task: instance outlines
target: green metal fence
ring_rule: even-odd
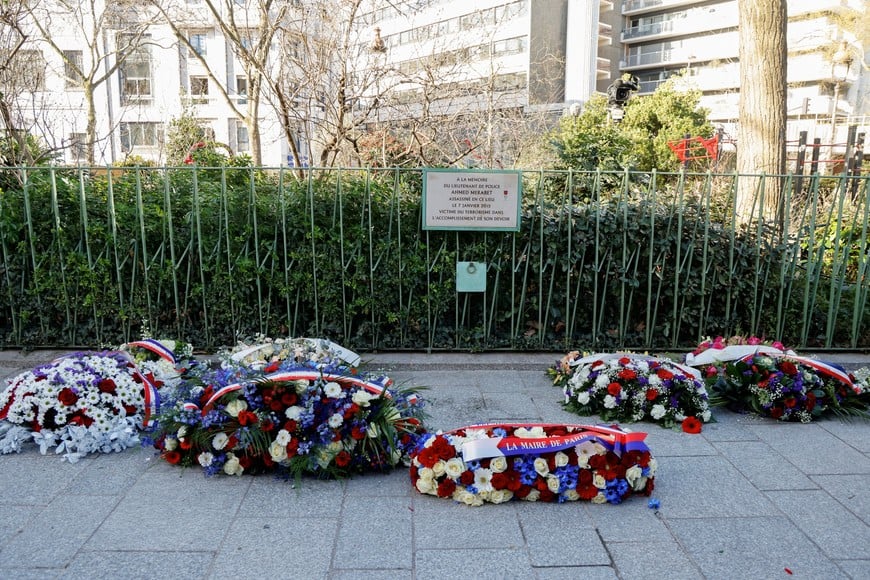
[[[173,168],[0,168],[0,346],[110,346],[147,334],[186,340],[206,350],[260,333],[269,336],[324,336],[357,350],[467,350],[666,349],[691,347],[706,336],[742,334],[776,338],[796,348],[870,348],[868,302],[868,176],[771,176],[533,171],[524,172],[520,232],[436,231],[421,229],[422,170],[203,168]],[[487,264],[485,292],[456,292],[456,263],[471,260]],[[753,194],[749,208],[737,196],[751,182]],[[764,209],[778,190],[780,194],[769,213]]]

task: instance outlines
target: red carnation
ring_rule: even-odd
[[[247,455],[243,455],[239,457],[239,463],[242,468],[246,470],[250,468],[253,463],[253,458]]]
[[[783,409],[780,407],[772,407],[770,410],[770,416],[773,418],[778,419],[782,417],[783,413]]]
[[[655,400],[658,396],[658,391],[655,389],[647,389],[645,397],[647,401],[651,401]]]
[[[346,450],[342,450],[335,458],[335,462],[338,467],[345,467],[349,464],[351,460],[351,456]]]
[[[599,494],[599,490],[595,486],[590,483],[581,483],[576,489],[578,494],[581,499],[586,500],[590,500]]]
[[[621,370],[617,375],[620,379],[629,380],[633,380],[637,378],[637,374],[634,370],[625,368]]]
[[[659,378],[663,380],[670,380],[674,378],[674,374],[671,372],[665,369],[659,369],[655,372]]]
[[[294,420],[287,420],[289,421],[285,422],[283,428],[290,433],[294,433],[297,429],[297,422]]]
[[[58,396],[58,400],[65,406],[71,406],[75,404],[78,400],[78,396],[72,389],[67,387],[61,390]]]
[[[99,382],[98,386],[98,390],[103,393],[115,394],[116,390],[116,386],[115,382],[111,379],[104,379]]]
[[[433,445],[429,447],[423,448],[417,456],[417,461],[424,467],[428,468],[432,468],[438,460],[438,456],[435,450]]]
[[[790,397],[786,399],[785,398],[784,403],[785,407],[789,408],[793,408],[796,406],[797,402],[796,398],[792,397]]]
[[[351,437],[356,440],[360,440],[364,438],[365,436],[365,432],[358,426],[354,426],[352,429],[351,433]]]
[[[299,441],[297,438],[293,438],[286,446],[288,457],[293,457],[297,455],[298,451]]]
[[[241,410],[238,415],[238,421],[241,426],[256,425],[258,421],[258,418],[256,414],[250,411],[246,410]]]
[[[267,373],[272,373],[278,370],[280,365],[279,366],[279,362],[276,361],[268,365],[264,368],[264,372]]]
[[[702,425],[700,421],[695,417],[686,417],[682,423],[682,428],[683,432],[691,434],[697,434],[701,433]]]
[[[187,450],[191,449],[192,445],[192,443],[190,439],[183,439],[179,441],[179,447],[183,450]]]
[[[620,365],[625,366],[629,364],[630,364],[631,360],[630,358],[626,357],[621,357],[618,361]]]
[[[181,459],[181,454],[177,451],[172,451],[164,452],[163,456],[166,461],[171,464],[178,464]]]
[[[297,394],[290,392],[284,392],[281,396],[281,402],[286,406],[293,406],[297,401]]]
[[[454,481],[448,478],[446,478],[438,484],[437,489],[437,496],[443,498],[452,496],[456,488],[456,485]]]
[[[607,390],[610,395],[615,397],[619,395],[622,389],[620,384],[616,382],[613,382],[608,385]]]

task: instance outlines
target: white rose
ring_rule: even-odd
[[[471,506],[481,506],[484,502],[483,498],[464,489],[457,488],[453,495],[453,499],[466,505]]]
[[[164,443],[164,447],[166,451],[172,451],[176,449],[178,444],[178,440],[174,438],[166,438]]]
[[[664,406],[660,404],[656,404],[651,408],[650,414],[653,419],[658,420],[665,416],[666,410]]]
[[[489,493],[489,501],[495,504],[504,503],[511,500],[513,496],[513,492],[509,490],[505,489],[495,490]]]
[[[591,499],[592,504],[593,503],[600,504],[606,503],[607,500],[605,494],[601,493],[599,493]]]
[[[574,490],[570,488],[565,491],[563,495],[567,501],[578,501],[580,496],[579,495],[575,488]]]
[[[198,455],[197,459],[199,463],[202,467],[206,467],[210,466],[213,461],[214,457],[212,453],[208,452],[203,452]]]
[[[343,417],[340,413],[336,413],[331,415],[328,420],[328,424],[331,428],[336,429],[342,425],[344,421]]]
[[[537,501],[540,497],[540,491],[536,489],[532,489],[529,493],[524,499],[524,500],[533,502]]]
[[[225,473],[229,475],[241,475],[245,469],[241,466],[237,457],[233,454],[229,453],[226,461],[223,468]]]
[[[508,463],[506,457],[495,457],[490,460],[489,467],[493,473],[500,473],[506,471],[508,467]]]
[[[462,459],[458,457],[454,457],[447,461],[445,465],[445,471],[446,475],[452,479],[458,479],[465,470],[466,467]]]
[[[548,476],[546,479],[548,489],[554,493],[558,493],[560,486],[560,481],[558,477],[552,476]]]
[[[227,404],[225,409],[227,413],[232,417],[238,417],[239,413],[247,409],[247,404],[245,400],[239,399],[235,399]]]
[[[534,467],[536,472],[541,476],[545,476],[549,473],[549,469],[548,465],[547,460],[541,457],[539,457],[534,460]]]
[[[364,390],[358,390],[352,394],[352,402],[361,407],[368,407],[370,404],[370,402],[375,396]]]
[[[337,399],[342,397],[342,390],[340,384],[333,381],[326,384],[323,389],[325,395],[330,398]]]
[[[657,470],[657,460],[653,458],[651,458],[648,463],[649,475],[651,476],[655,474]]]
[[[433,495],[437,493],[437,489],[434,483],[434,480],[430,479],[419,478],[416,482],[415,486],[420,493],[427,494],[433,494]]]
[[[287,443],[283,444],[276,440],[270,445],[269,449],[269,453],[272,460],[276,462],[280,462],[287,459],[287,455],[286,444]]]
[[[286,418],[290,420],[298,421],[304,411],[303,407],[299,406],[291,406],[286,409],[285,414]]]
[[[423,467],[418,469],[418,475],[420,479],[424,479],[430,481],[434,481],[435,477],[434,470],[430,468]]]
[[[443,460],[439,460],[433,465],[432,470],[436,477],[440,477],[446,473],[446,462]]]
[[[599,474],[594,474],[592,483],[595,487],[599,489],[606,489],[606,481],[603,476]]]
[[[557,467],[562,467],[567,466],[570,460],[567,454],[560,451],[555,454],[554,460]]]
[[[220,432],[213,437],[212,442],[212,446],[217,450],[222,450],[227,444],[229,438],[226,433]]]
[[[577,396],[577,401],[582,405],[587,405],[590,399],[590,396],[588,391],[581,391]]]
[[[632,488],[636,489],[635,484],[638,479],[642,477],[642,470],[639,466],[635,465],[626,470],[625,477],[626,481],[632,486]]]

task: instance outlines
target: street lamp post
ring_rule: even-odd
[[[847,79],[852,60],[851,55],[845,42],[843,42],[832,57],[831,66],[831,76],[833,84],[833,94],[831,108],[831,120],[830,118],[831,132],[830,142],[831,148],[830,155],[833,159],[833,152],[836,141],[837,117],[838,113],[840,92],[841,88]]]

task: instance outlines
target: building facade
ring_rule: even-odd
[[[623,21],[620,37],[622,48],[621,70],[638,77],[642,94],[648,94],[669,77],[677,74],[687,76],[687,84],[703,91],[701,105],[710,109],[710,120],[736,134],[740,90],[738,48],[738,0],[625,0],[619,6]],[[820,137],[826,143],[845,141],[846,127],[852,123],[867,127],[870,110],[870,84],[867,72],[867,51],[861,37],[865,34],[867,2],[863,0],[788,0],[788,77],[787,105],[790,139],[795,139],[799,131],[809,130],[810,137]]]

